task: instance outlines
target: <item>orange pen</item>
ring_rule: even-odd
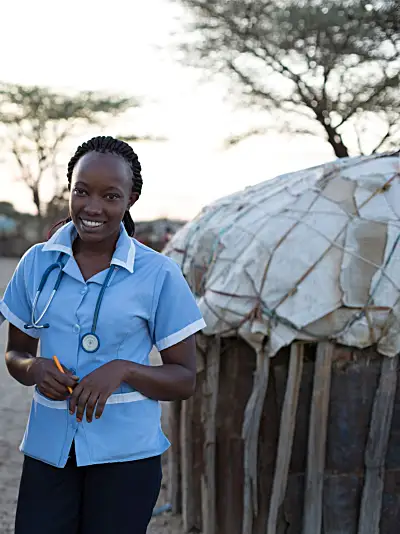
[[[57,357],[54,354],[53,359],[58,369],[61,373],[65,374],[64,370],[61,365]],[[72,388],[68,386],[67,387],[67,388],[70,394],[74,393],[73,392]]]

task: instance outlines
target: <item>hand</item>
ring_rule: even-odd
[[[63,366],[65,374],[61,373],[57,368],[53,360],[46,358],[37,357],[33,359],[31,370],[36,385],[40,393],[53,400],[59,401],[66,400],[70,394],[67,388],[69,387],[74,388],[78,381],[78,377],[74,376],[71,372]]]
[[[86,417],[88,423],[92,422],[94,410],[96,409],[95,415],[96,419],[100,418],[102,414],[107,400],[110,396],[121,384],[124,380],[125,370],[125,363],[121,360],[114,360],[98,368],[81,380],[74,390],[69,403],[70,414],[74,414],[76,409],[76,418],[81,423],[86,407]]]

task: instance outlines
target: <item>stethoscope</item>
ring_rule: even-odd
[[[23,325],[25,329],[40,329],[49,328],[49,323],[40,324],[51,304],[59,287],[64,274],[64,264],[62,260],[64,253],[61,253],[56,263],[49,266],[45,271],[38,286],[32,306],[31,317],[31,323]],[[104,294],[116,266],[112,264],[109,269],[105,280],[100,291],[96,304],[91,330],[90,332],[83,335],[81,339],[81,346],[84,351],[90,353],[96,352],[100,346],[100,340],[96,332],[98,318]],[[41,293],[51,273],[54,269],[59,269],[59,271],[54,287],[46,304],[40,316],[36,319],[35,318],[38,301]]]

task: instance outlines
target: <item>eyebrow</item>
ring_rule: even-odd
[[[104,188],[104,191],[109,191],[107,192],[116,191],[120,193],[123,193],[123,190],[119,187],[115,185],[111,185]],[[87,183],[83,180],[79,180],[75,182],[75,186],[83,186],[88,188],[90,187],[88,183]]]

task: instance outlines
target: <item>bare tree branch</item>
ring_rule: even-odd
[[[400,127],[394,128],[396,126],[397,122],[389,122],[388,124],[386,133],[384,134],[382,138],[379,142],[371,151],[372,154],[378,152],[382,147],[388,139],[396,137],[400,132]]]
[[[307,109],[322,128],[336,155],[343,157],[371,144],[367,139],[370,134],[366,130],[353,147],[350,127],[356,123],[360,114],[400,113],[400,20],[398,3],[393,0],[355,0],[350,3],[346,0],[318,2],[314,0],[224,0],[177,0],[185,6],[190,17],[187,24],[188,40],[183,40],[181,49],[189,63],[215,73],[226,75],[231,89],[230,94],[238,98],[241,106],[255,106],[271,114],[274,110],[286,111],[289,104],[294,106],[290,113]],[[387,146],[393,139],[393,128],[379,148]],[[300,117],[297,117],[298,129],[303,130]]]
[[[400,84],[400,71],[393,76],[389,76],[387,75],[383,77],[381,82],[377,86],[373,87],[371,92],[365,96],[365,94],[357,95],[358,97],[351,107],[346,115],[345,115],[337,126],[339,128],[354,115],[357,111],[357,109],[365,107],[370,104],[374,102],[374,100],[387,90],[388,87],[398,87]]]

